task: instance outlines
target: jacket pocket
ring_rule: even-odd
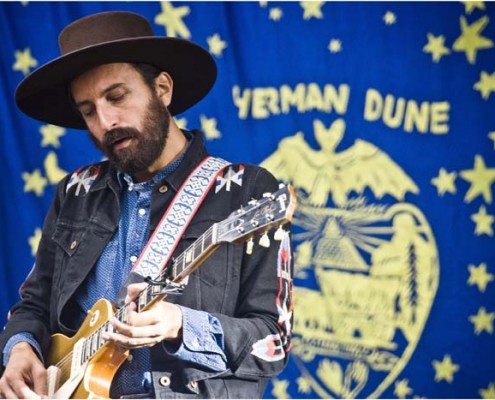
[[[55,231],[52,236],[52,239],[67,256],[72,256],[77,250],[79,246],[83,239],[84,234],[87,228],[87,224],[77,224],[71,223],[64,221],[58,221]]]

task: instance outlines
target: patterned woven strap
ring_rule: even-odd
[[[222,159],[209,156],[200,163],[184,183],[176,195],[171,204],[163,216],[132,269],[132,271],[146,277],[156,277],[167,264],[171,256],[181,237],[213,184],[218,173],[230,163]]]

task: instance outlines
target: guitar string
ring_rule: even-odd
[[[182,263],[185,256],[190,250],[194,250],[194,248],[198,242],[198,240],[196,240],[178,256],[174,262],[177,266],[181,261]],[[56,364],[57,367],[63,369],[68,363],[72,361],[73,349],[69,353]],[[96,334],[100,335],[102,329],[110,325],[108,320],[86,339],[83,345],[84,349],[89,340]],[[117,317],[120,321],[125,311],[126,312],[129,305],[125,305],[117,309],[113,316]],[[214,226],[210,226],[201,236],[203,240],[211,234]],[[141,296],[145,290],[147,295],[151,294],[152,285],[148,285],[138,296]],[[157,279],[165,278],[166,270],[158,274]],[[239,227],[232,227],[232,229],[225,231],[225,235],[239,229]],[[98,348],[85,362],[89,360],[101,347],[98,342]],[[225,225],[228,219],[220,222],[216,224]],[[186,266],[179,274],[184,272],[187,268]],[[83,359],[86,356],[83,350],[82,355]],[[252,209],[248,209],[245,213],[252,211]],[[259,207],[254,207],[254,209]]]

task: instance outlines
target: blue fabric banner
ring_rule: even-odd
[[[217,61],[220,76],[209,97],[177,118],[182,127],[203,129],[210,152],[225,159],[260,164],[297,189],[299,205],[294,221],[295,276],[293,346],[287,370],[272,380],[265,394],[266,398],[495,398],[495,254],[494,247],[495,119],[495,4],[486,2],[311,2],[12,2],[0,4],[0,64],[1,173],[0,212],[2,224],[0,246],[0,324],[6,321],[8,310],[18,299],[18,289],[33,264],[43,220],[58,181],[66,174],[102,158],[85,133],[33,121],[17,110],[13,100],[15,88],[24,76],[59,55],[57,40],[60,30],[72,20],[102,10],[127,10],[141,13],[151,21],[155,34],[191,39],[208,49]]]

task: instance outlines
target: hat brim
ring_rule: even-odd
[[[125,39],[87,47],[62,56],[44,65],[27,76],[16,89],[15,100],[19,109],[31,117],[51,124],[74,129],[87,129],[84,121],[70,101],[69,84],[74,78],[90,69],[103,64],[122,62],[151,64],[170,74],[174,85],[172,101],[168,109],[172,115],[180,114],[201,100],[211,89],[216,79],[217,73],[216,63],[208,52],[200,46],[183,39],[164,37],[144,37],[140,38]]]

